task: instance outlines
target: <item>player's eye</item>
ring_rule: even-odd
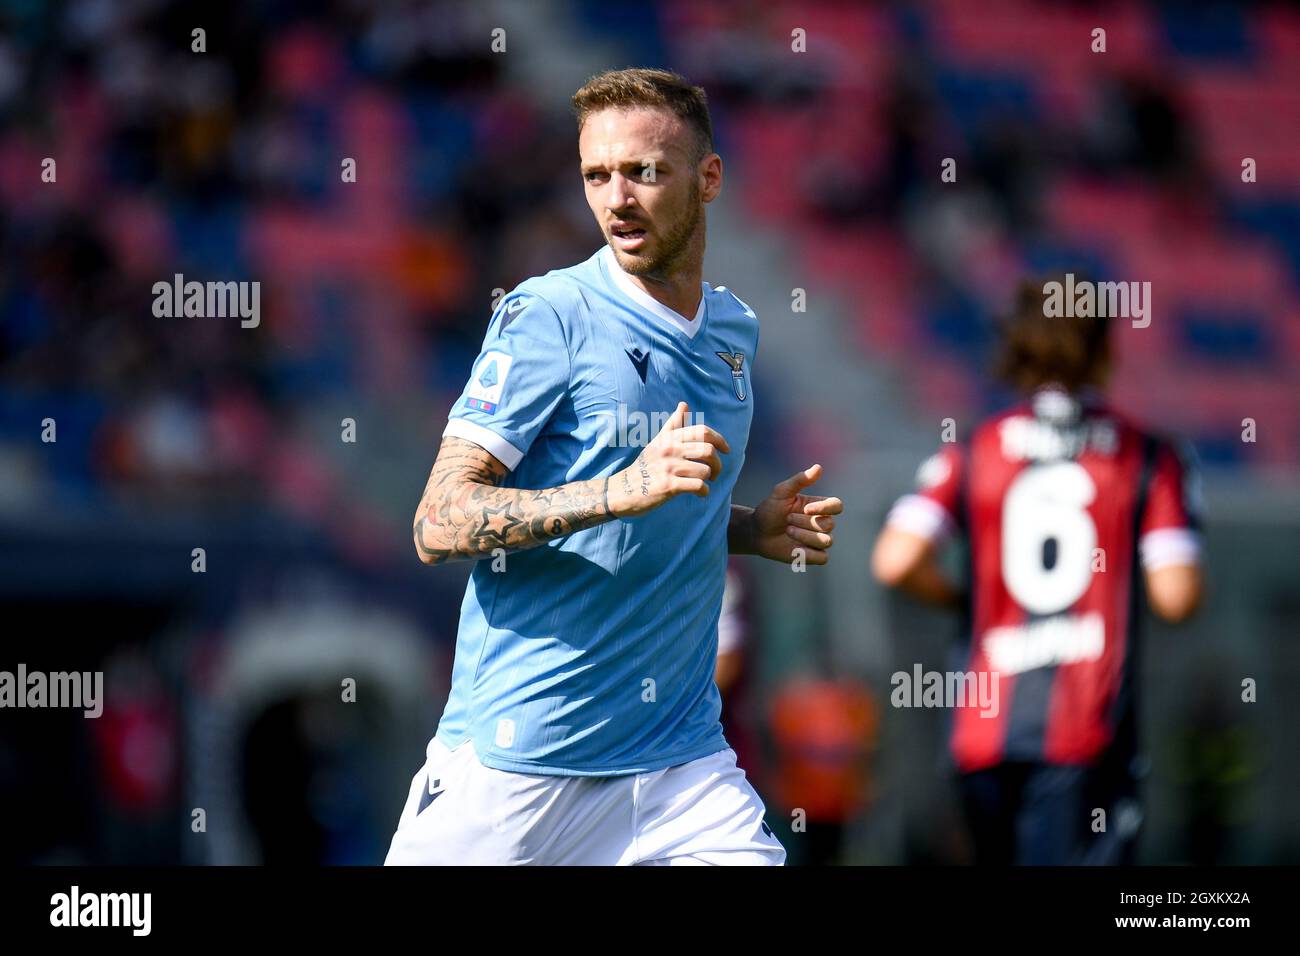
[[[606,175],[602,172],[596,171],[590,171],[583,176],[587,183],[595,183],[600,181]]]

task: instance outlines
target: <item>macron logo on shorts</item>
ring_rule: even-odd
[[[445,787],[441,786],[440,779],[431,779],[428,782],[421,799],[417,814],[422,812],[445,791]]]

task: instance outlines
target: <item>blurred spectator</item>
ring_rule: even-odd
[[[756,789],[761,789],[761,769],[760,753],[756,744],[748,691],[752,669],[751,658],[755,652],[753,614],[748,585],[742,563],[733,558],[729,560],[722,606],[719,622],[718,649],[715,677],[722,699],[721,721],[726,739],[737,755],[737,762]]]
[[[777,691],[771,704],[770,719],[777,757],[775,802],[786,809],[794,835],[786,842],[794,862],[804,865],[824,865],[842,863],[845,826],[868,808],[873,796],[869,758],[876,747],[879,722],[878,706],[868,689],[848,679],[816,679],[795,677],[784,683]]]

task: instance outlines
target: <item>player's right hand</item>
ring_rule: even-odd
[[[709,482],[717,478],[723,468],[719,453],[730,453],[729,444],[719,432],[704,424],[686,426],[688,407],[684,401],[680,403],[656,436],[638,455],[631,465],[610,478],[608,497],[611,512],[619,517],[630,517],[650,511],[679,494],[694,494],[703,498],[709,494]]]

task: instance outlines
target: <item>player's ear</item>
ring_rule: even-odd
[[[716,153],[710,153],[701,160],[698,167],[701,195],[702,201],[706,203],[711,202],[721,193],[723,172],[721,157]]]

